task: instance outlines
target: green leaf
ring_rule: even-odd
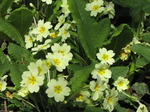
[[[83,0],[68,0],[69,7],[71,12],[74,19],[77,24],[79,38],[82,45],[87,55],[90,59],[95,59],[96,49],[97,47],[101,47],[102,46],[104,41],[106,40],[108,35],[109,35],[110,31],[110,20],[108,19],[104,19],[97,23],[94,18],[90,17],[90,14],[85,9],[86,2]]]
[[[0,77],[2,77],[6,72],[10,70],[10,65],[9,61],[2,51],[1,49],[0,52]]]
[[[86,106],[85,110],[83,111],[86,112],[107,112],[105,111],[99,107],[90,106]]]
[[[76,71],[74,75],[71,79],[69,83],[71,85],[72,91],[73,92],[75,92],[82,87],[87,80],[92,70],[94,69],[95,65],[96,64],[91,64],[91,65],[84,67],[83,68]]]
[[[138,96],[138,97],[142,98],[146,93],[149,93],[149,89],[148,85],[144,83],[140,83],[136,82],[131,88],[136,91],[136,92]]]
[[[22,64],[28,64],[32,61],[34,61],[33,54],[32,56],[31,52],[26,49],[21,47],[21,46],[11,43],[10,43],[8,47],[8,52],[12,58],[13,59],[17,62],[18,62]]]
[[[150,43],[150,34],[143,36],[142,40],[143,40]]]
[[[115,57],[119,56],[121,54],[122,48],[126,46],[128,44],[130,43],[128,42],[131,42],[133,38],[133,33],[131,28],[126,24],[121,24],[114,32],[111,37],[112,38],[111,43],[105,46],[107,49],[110,49],[114,51],[115,53]]]
[[[7,13],[7,9],[11,6],[14,0],[2,0],[1,4],[0,2],[0,19],[1,17],[2,16],[3,16]]]
[[[111,67],[110,69],[112,72],[112,78],[115,80],[117,80],[119,76],[124,77],[126,76],[129,70],[129,68],[124,66],[118,66],[116,67]]]
[[[0,32],[2,32],[12,39],[13,40],[15,41],[22,46],[24,46],[24,42],[21,35],[20,34],[16,28],[9,23],[2,19],[0,19]]]
[[[20,64],[12,62],[11,65],[11,67],[10,74],[9,74],[11,78],[11,80],[16,87],[16,88],[20,88],[20,83],[22,80],[22,78],[21,77],[23,72],[27,70],[27,65],[23,64]]]
[[[119,103],[116,104],[118,105],[116,105],[114,110],[116,110],[116,112],[128,112],[128,110],[122,107],[121,107]]]
[[[30,26],[31,26],[33,19],[33,14],[32,13],[28,8],[24,7],[21,7],[13,11],[9,17],[10,23],[15,27],[17,28],[15,29],[19,29],[18,30],[23,37],[27,32],[28,31]]]
[[[140,44],[136,44],[131,47],[130,48],[132,51],[137,53],[142,56],[149,61],[150,61],[150,46]]]
[[[141,68],[149,63],[150,63],[150,61],[149,61],[143,57],[140,56],[140,57],[136,59],[136,61],[135,65],[138,69],[140,67]]]
[[[150,1],[146,0],[114,0],[112,1],[124,7],[126,7],[130,9],[130,14],[134,19],[136,21],[140,21],[143,17],[144,13],[142,12],[145,12],[150,13]]]

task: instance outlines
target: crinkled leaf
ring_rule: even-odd
[[[149,89],[148,85],[144,83],[140,83],[136,82],[131,88],[136,91],[136,92],[139,98],[140,97],[141,98],[142,97],[147,93],[149,93]]]
[[[145,41],[150,43],[150,34],[143,36],[142,40],[143,39]]]
[[[126,24],[123,24],[119,26],[114,32],[111,38],[112,38],[111,43],[106,46],[107,49],[110,49],[114,51],[115,53],[115,57],[119,56],[121,52],[123,47],[124,47],[128,44],[130,43],[128,42],[131,42],[133,38],[133,33],[131,28]]]
[[[142,56],[149,61],[150,61],[150,46],[140,44],[136,44],[131,47],[130,48],[132,51],[137,53]]]
[[[20,88],[20,83],[22,80],[22,78],[21,77],[23,72],[27,70],[27,65],[23,64],[19,64],[14,62],[12,62],[11,67],[10,74],[9,74],[11,78],[11,80],[16,87],[16,88]]]
[[[122,107],[121,107],[119,103],[116,104],[118,105],[116,105],[114,110],[117,112],[128,112],[128,110]]]
[[[105,19],[101,20],[98,24],[94,19],[95,18],[90,17],[90,13],[87,11],[85,9],[86,2],[83,0],[68,0],[69,8],[72,14],[73,18],[75,21],[77,25],[79,38],[82,45],[87,55],[90,59],[95,59],[96,48],[102,46],[104,41],[106,40],[108,35],[109,35],[110,29],[110,23],[109,19]]]
[[[9,23],[2,19],[0,19],[0,32],[2,32],[8,36],[10,38],[15,41],[22,46],[24,46],[24,42],[21,35],[20,34],[16,28]]]
[[[10,70],[10,64],[7,58],[2,51],[1,49],[0,52],[0,77],[4,75],[6,72]]]
[[[135,65],[138,69],[140,67],[141,68],[148,64],[149,62],[150,64],[150,61],[149,61],[143,57],[142,56],[138,58],[137,57]]]
[[[91,65],[84,67],[81,69],[77,70],[71,79],[69,83],[71,86],[72,93],[73,92],[75,92],[82,87],[87,80],[91,72],[94,68],[95,66],[94,65],[96,64],[91,64]]]
[[[32,61],[34,61],[33,54],[32,56],[31,52],[26,49],[21,47],[21,46],[11,43],[10,43],[8,47],[8,52],[12,58],[13,59],[17,62],[24,64],[28,64]]]
[[[112,78],[115,80],[117,80],[119,76],[124,77],[126,76],[129,70],[129,68],[124,66],[118,66],[116,67],[111,67],[110,69],[112,72]]]
[[[18,30],[23,37],[29,29],[30,25],[31,26],[33,19],[33,14],[32,13],[28,8],[24,7],[21,7],[13,11],[9,17],[10,23],[15,27],[17,28],[15,29],[19,29]]]

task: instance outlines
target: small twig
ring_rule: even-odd
[[[9,112],[7,110],[7,103],[5,99],[4,102],[4,106],[5,112]]]

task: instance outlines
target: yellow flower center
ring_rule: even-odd
[[[38,68],[38,76],[42,71],[42,69],[39,65]]]
[[[78,94],[78,96],[76,98],[77,101],[84,100],[84,96],[82,94]]]
[[[64,32],[64,36],[65,35],[68,33],[66,29],[65,28],[63,34]]]
[[[33,41],[32,37],[29,37],[28,40],[31,44]]]
[[[61,63],[59,59],[53,59],[53,60],[55,64],[56,65],[60,65],[60,63]]]
[[[99,76],[100,75],[104,75],[106,73],[106,69],[102,68],[101,67],[98,71]]]
[[[62,92],[62,87],[60,86],[54,86],[54,92],[60,94],[58,93]]]
[[[96,85],[95,90],[97,93],[99,91],[100,87],[100,85]]]
[[[118,84],[121,88],[124,84],[124,82],[123,81],[119,81]]]
[[[45,61],[46,68],[47,67],[48,67],[52,64],[48,61]]]
[[[32,85],[34,85],[36,82],[36,78],[34,76],[30,76],[29,78],[28,76],[28,83]]]
[[[61,53],[64,57],[64,51],[59,50],[58,53]]]
[[[108,105],[109,104],[112,103],[113,100],[111,95],[107,100]]]
[[[56,38],[58,34],[57,32],[53,32],[55,33],[51,33],[50,35],[52,38]]]
[[[100,7],[97,5],[95,5],[91,8],[95,11],[99,10]]]
[[[2,88],[2,83],[0,83],[0,91]]]
[[[103,54],[102,59],[106,61],[109,59],[109,55],[105,54]]]
[[[45,32],[45,27],[41,27],[39,30],[39,31],[41,34]]]

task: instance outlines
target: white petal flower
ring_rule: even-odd
[[[96,54],[97,58],[102,62],[100,63],[112,65],[115,61],[113,58],[113,57],[115,54],[112,50],[108,50],[108,52],[106,48],[100,48],[99,51],[100,52]]]
[[[37,75],[41,76],[45,76],[44,75],[47,71],[47,69],[45,65],[44,67],[43,61],[40,59],[35,62],[37,63],[31,62],[28,66],[29,71],[33,72],[32,71],[34,72],[35,70],[35,72],[38,71]]]
[[[114,4],[113,2],[105,2],[105,9],[104,13],[107,14],[109,15],[107,16],[111,19],[114,18],[115,13]]]
[[[56,102],[60,102],[64,101],[65,97],[65,96],[69,96],[70,92],[71,91],[69,87],[67,87],[67,83],[68,83],[64,78],[60,77],[59,79],[58,77],[58,81],[54,79],[50,80],[50,82],[48,82],[48,90],[47,88],[46,92],[48,96],[48,97],[52,98],[50,97],[54,97],[54,98]]]
[[[66,66],[68,66],[68,60],[67,60],[64,58],[63,57],[60,53],[55,53],[51,54],[53,53],[48,53],[46,56],[46,58],[50,60],[51,63],[55,66],[58,71],[62,72],[64,68],[65,70]]]
[[[70,38],[70,34],[68,30],[69,29],[71,25],[67,23],[65,23],[59,30],[58,36],[61,36],[62,37],[61,41],[64,42],[69,36]]]
[[[27,87],[23,87],[18,91],[17,95],[21,96],[22,97],[26,97],[29,93],[28,88]]]
[[[33,47],[33,43],[35,40],[35,39],[32,35],[28,34],[30,35],[25,35],[25,39],[26,47],[27,49]]]
[[[62,0],[62,6],[61,4],[62,10],[62,12],[67,16],[70,12],[71,11],[67,8],[69,7],[67,0]]]
[[[52,27],[51,22],[48,22],[44,23],[44,20],[39,20],[38,23],[37,29],[36,27],[33,31],[34,34],[37,34],[37,36],[36,40],[41,42],[43,39],[44,38],[46,38],[49,34],[49,29],[53,28]]]
[[[90,15],[93,16],[97,16],[97,14],[103,12],[105,10],[103,6],[104,3],[103,0],[98,0],[100,1],[94,1],[90,3],[87,3],[86,6],[85,10],[87,11],[91,11]]]
[[[100,79],[105,81],[110,78],[111,78],[112,73],[109,69],[109,65],[100,63],[95,65],[95,69],[91,72],[92,76],[92,78],[96,79],[100,78]]]
[[[125,77],[118,77],[118,79],[114,82],[114,86],[116,86],[118,91],[126,90],[128,87],[129,82],[128,79],[123,78]]]
[[[6,81],[5,80],[7,77],[7,75],[4,75],[4,76],[0,78],[0,90],[1,92],[5,90],[7,85]]]
[[[90,98],[90,93],[87,91],[82,91],[84,90],[80,91],[81,92],[77,94],[76,99],[77,102],[82,102],[88,100],[89,96]]]
[[[40,76],[36,74],[38,74],[38,71],[37,70],[33,70],[31,73],[31,71],[27,71],[23,72],[22,77],[21,86],[23,87],[27,87],[29,92],[31,93],[36,92],[40,91],[39,90],[39,86],[43,85],[44,76]]]
[[[108,91],[107,89],[106,93],[106,97],[103,104],[104,109],[106,109],[110,111],[108,112],[112,112],[114,108],[117,103],[118,99],[118,92],[119,91],[115,90],[115,88],[112,89]]]
[[[90,89],[91,89],[93,93],[92,94],[92,98],[93,100],[97,100],[100,96],[103,96],[103,92],[106,88],[106,85],[104,81],[98,80],[97,82],[93,81],[90,82]]]

